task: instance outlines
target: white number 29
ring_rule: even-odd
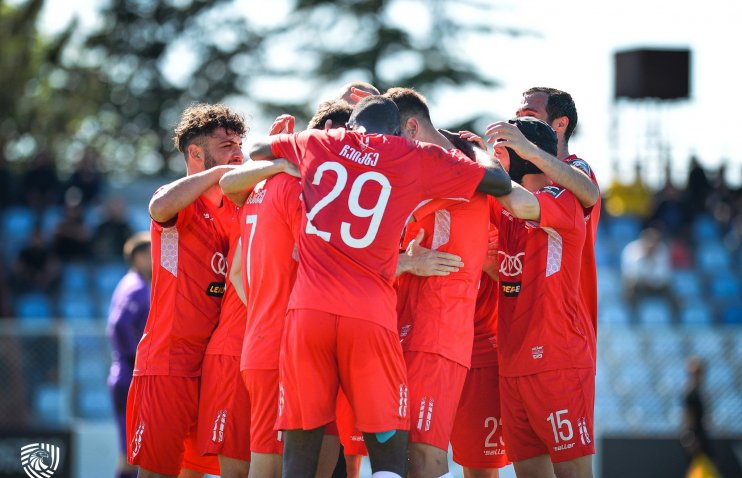
[[[351,247],[360,249],[369,246],[375,239],[391,193],[391,185],[388,179],[381,173],[370,171],[358,176],[352,184],[348,200],[349,211],[356,217],[364,218],[371,217],[368,229],[364,235],[359,238],[353,237],[350,230],[352,224],[342,221],[340,228],[341,238],[344,243]],[[306,234],[316,234],[328,243],[331,237],[330,232],[317,229],[312,222],[317,213],[328,205],[340,195],[347,182],[348,171],[338,162],[325,162],[319,166],[315,173],[312,184],[319,185],[325,172],[332,171],[337,175],[336,183],[327,195],[320,199],[307,214]],[[363,186],[370,181],[378,183],[381,187],[380,193],[376,204],[371,208],[365,208],[360,205],[359,200]]]

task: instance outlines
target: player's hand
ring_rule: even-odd
[[[488,147],[481,136],[477,135],[472,132],[465,130],[457,132],[461,138],[471,142],[475,144],[485,151],[488,151]]]
[[[488,231],[488,241],[487,252],[484,264],[483,265],[483,272],[487,273],[491,277],[497,281],[499,272],[498,267],[498,230],[493,228]]]
[[[372,93],[367,92],[363,90],[353,87],[351,89],[351,98],[354,103],[354,104],[369,96],[372,96]]]
[[[405,271],[418,276],[446,276],[453,272],[457,272],[464,265],[459,256],[444,252],[436,251],[423,247],[419,245],[424,237],[425,230],[421,229],[416,238],[409,243],[404,255],[404,259],[399,258],[405,262]]]
[[[485,131],[485,135],[489,144],[497,143],[497,147],[509,147],[525,160],[538,159],[541,150],[533,143],[529,141],[515,125],[504,121],[500,121],[489,125]]]
[[[295,119],[292,115],[285,114],[277,117],[274,121],[270,128],[269,135],[284,134],[290,134],[294,133]]]

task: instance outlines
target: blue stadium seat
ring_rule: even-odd
[[[725,338],[722,330],[711,328],[696,331],[688,336],[689,353],[703,357],[711,362],[709,365],[723,361],[725,354]]]
[[[28,238],[34,228],[36,219],[32,210],[26,207],[12,207],[5,210],[2,216],[2,232],[5,239],[12,239],[22,241]]]
[[[698,246],[696,254],[696,262],[699,269],[707,274],[716,274],[722,271],[729,271],[732,265],[732,258],[730,253],[722,243],[716,240],[707,240]]]
[[[626,417],[634,430],[646,433],[661,433],[674,432],[669,421],[667,416],[670,406],[667,400],[648,391],[639,391],[628,398],[626,410]]]
[[[659,333],[654,333],[647,337],[646,343],[647,345],[646,349],[648,353],[648,362],[654,362],[661,363],[682,361],[684,354],[684,343],[682,335],[676,333],[671,329],[663,330]]]
[[[742,286],[738,278],[730,273],[721,273],[712,277],[710,287],[711,298],[715,301],[722,303],[738,300],[742,295]]]
[[[674,271],[671,280],[671,287],[676,296],[683,300],[688,300],[697,298],[701,296],[702,288],[701,281],[696,271],[692,269],[680,270]]]
[[[96,314],[95,306],[87,290],[77,293],[65,294],[60,299],[59,306],[61,315],[64,319],[85,321],[95,318]]]
[[[615,301],[621,299],[622,285],[621,277],[616,268],[604,267],[599,267],[597,270],[597,289],[599,302],[606,301]]]
[[[628,396],[637,393],[649,393],[652,388],[653,382],[651,371],[644,362],[639,362],[635,364],[623,366],[618,369],[612,385],[615,392],[621,396]]]
[[[25,326],[38,326],[43,327],[51,325],[53,316],[53,307],[49,298],[45,295],[41,293],[29,293],[18,296],[15,300],[15,314]]]
[[[62,279],[61,288],[63,292],[80,294],[89,292],[89,271],[86,265],[78,263],[66,263],[62,268]]]
[[[151,219],[149,215],[147,207],[142,208],[130,208],[128,215],[129,223],[134,231],[149,231],[150,229]]]
[[[702,214],[697,216],[692,225],[693,234],[695,241],[701,242],[718,239],[720,236],[718,225],[714,218],[707,214]]]
[[[122,263],[108,263],[97,266],[94,272],[94,281],[97,286],[97,291],[99,295],[99,299],[105,304],[109,303],[116,286],[123,276],[126,274],[127,270],[126,266]]]
[[[637,313],[640,325],[667,325],[671,324],[673,320],[671,307],[667,300],[660,298],[650,298],[641,301],[637,307]]]
[[[655,388],[659,395],[671,398],[677,398],[679,390],[682,390],[687,381],[687,373],[685,369],[685,360],[681,360],[665,363],[658,371],[658,378],[655,384]]]
[[[33,403],[34,409],[41,422],[46,425],[59,423],[61,418],[62,402],[62,393],[59,386],[52,384],[42,384],[36,388],[33,399]]]
[[[90,419],[108,419],[113,416],[113,408],[110,396],[104,384],[98,386],[84,387],[80,387],[77,398],[77,410],[80,417]]]
[[[605,303],[601,303],[599,309],[599,324],[607,326],[617,326],[622,327],[628,325],[630,322],[630,313],[625,303],[621,301],[617,301],[606,301]]]
[[[732,325],[737,325],[742,324],[742,302],[733,301],[735,302],[727,305],[722,309],[721,314],[721,319],[722,323]]]
[[[735,389],[736,375],[735,370],[730,364],[725,361],[708,361],[706,364],[706,378],[705,385],[707,392],[714,396],[716,396],[721,391],[729,389]]]
[[[719,433],[735,434],[738,435],[742,432],[742,397],[737,393],[727,394],[717,397],[711,401],[711,414],[713,421],[712,429]]]
[[[47,239],[51,239],[51,238],[56,227],[62,217],[62,211],[60,207],[56,206],[48,206],[44,211],[42,215],[41,221],[41,225],[44,236]]]
[[[640,222],[637,218],[630,216],[619,216],[611,219],[610,222],[609,235],[610,239],[619,251],[628,243],[638,238],[641,228]]]
[[[109,365],[110,359],[109,355],[103,356],[93,353],[85,353],[77,355],[75,362],[75,378],[79,383],[86,384],[98,384],[105,383],[109,372]]]
[[[693,302],[685,306],[681,311],[681,322],[683,325],[694,326],[708,326],[712,324],[713,320],[713,315],[709,306],[700,298],[696,298]]]

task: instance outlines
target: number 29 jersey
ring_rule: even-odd
[[[423,200],[440,197],[470,198],[483,177],[484,168],[461,155],[452,154],[438,146],[414,142],[401,137],[376,134],[363,134],[342,129],[325,131],[310,130],[292,135],[273,136],[272,153],[297,164],[301,172],[303,201],[305,213],[299,237],[299,265],[296,282],[289,304],[289,309],[313,309],[343,316],[371,320],[396,333],[396,298],[393,286],[399,251],[399,241],[404,224],[415,207]]]

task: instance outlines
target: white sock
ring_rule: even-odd
[[[372,474],[372,478],[402,478],[401,476],[395,473],[388,471],[380,471]]]
[[[449,472],[448,472],[445,474],[440,476],[439,478],[453,478],[453,475]]]

